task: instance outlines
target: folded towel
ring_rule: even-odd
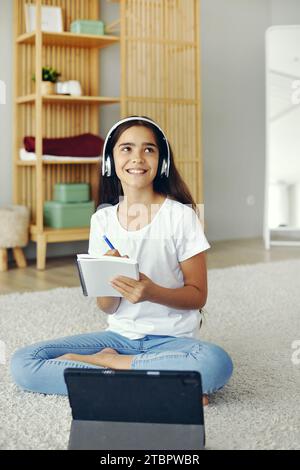
[[[87,133],[76,136],[63,138],[43,138],[43,154],[59,156],[87,157],[98,157],[102,152],[104,141],[101,137],[90,133]],[[24,139],[24,145],[27,152],[35,152],[35,137],[27,136]]]

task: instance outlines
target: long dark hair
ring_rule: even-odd
[[[160,159],[165,146],[162,139],[162,136],[156,126],[148,122],[141,120],[138,119],[129,121],[119,125],[114,132],[112,136],[109,148],[111,157],[112,169],[112,177],[102,176],[102,172],[100,172],[99,191],[99,196],[98,205],[114,205],[118,203],[120,196],[124,196],[121,182],[116,174],[113,159],[113,148],[124,131],[133,126],[142,126],[150,129],[153,133],[158,146]],[[160,194],[168,196],[181,203],[191,205],[195,211],[199,216],[197,206],[185,182],[184,182],[175,165],[173,151],[169,142],[170,152],[170,166],[168,179],[165,175],[162,178],[158,173],[153,181],[153,188],[154,192]],[[160,160],[158,167],[160,169]],[[147,119],[151,119],[144,116]]]

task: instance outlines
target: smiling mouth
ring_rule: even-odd
[[[126,172],[132,175],[143,175],[149,170],[126,170]]]

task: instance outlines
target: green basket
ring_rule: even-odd
[[[54,185],[54,198],[53,196],[54,201],[68,203],[82,202],[86,202],[90,201],[90,185],[87,183],[58,183]]]
[[[73,33],[81,34],[96,35],[103,35],[105,34],[105,30],[104,23],[101,21],[89,20],[76,20],[71,23],[70,30]]]
[[[94,201],[83,202],[79,203],[64,203],[56,201],[46,201],[44,204],[44,221],[46,226],[59,229],[62,228],[85,227],[90,227],[90,220],[95,210],[95,205]]]

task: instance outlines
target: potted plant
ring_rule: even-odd
[[[55,84],[58,80],[58,79],[61,74],[51,67],[43,67],[42,70],[42,78],[41,91],[42,95],[44,95],[55,94],[56,90],[55,89]],[[33,80],[35,81],[35,75],[32,76]]]

